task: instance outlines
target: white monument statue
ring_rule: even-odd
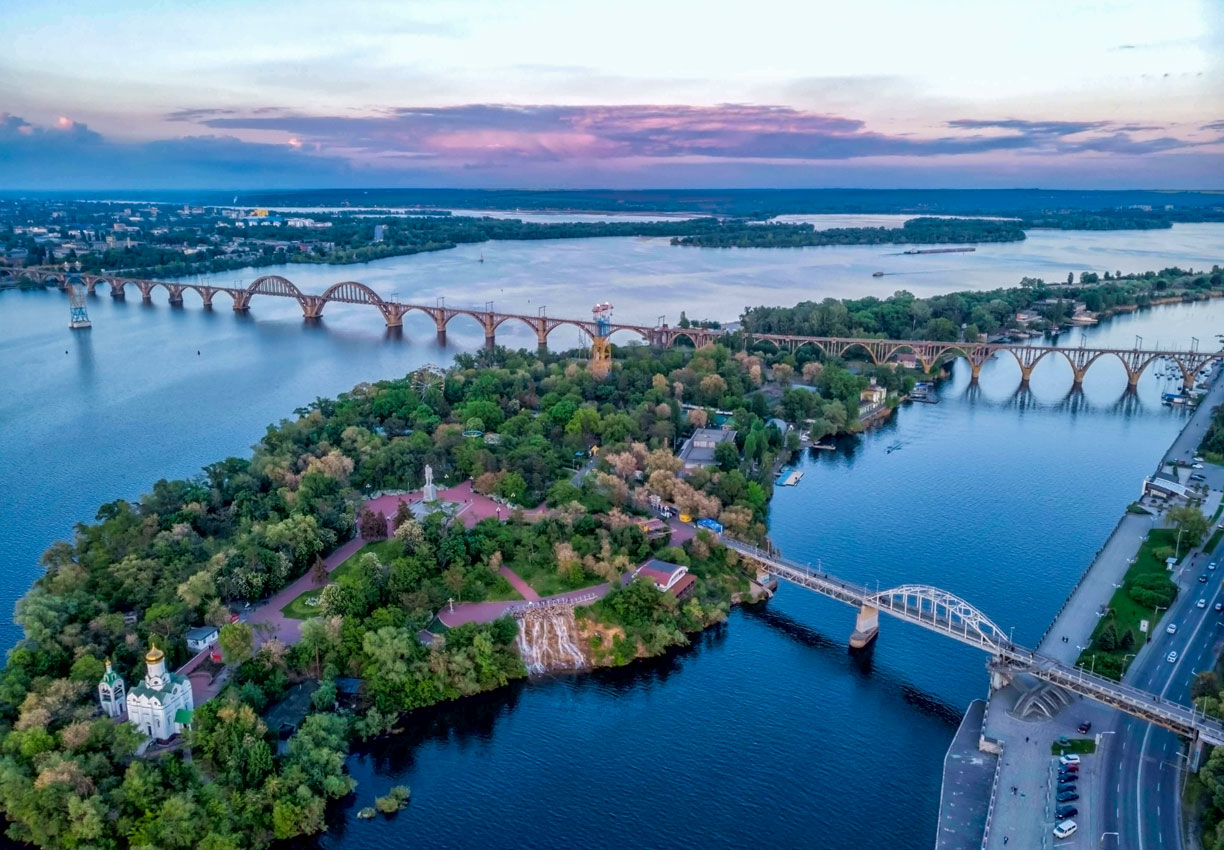
[[[423,491],[423,501],[427,503],[437,501],[438,497],[437,488],[433,481],[433,471],[431,466],[427,464],[425,467],[425,483]]]

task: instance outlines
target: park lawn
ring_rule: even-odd
[[[1121,665],[1121,671],[1116,678],[1120,678],[1133,658],[1155,629],[1160,617],[1151,608],[1141,605],[1129,596],[1129,589],[1140,576],[1154,573],[1168,575],[1166,564],[1154,556],[1154,550],[1166,547],[1174,547],[1176,542],[1176,529],[1153,529],[1139,549],[1135,561],[1128,569],[1123,579],[1122,586],[1116,590],[1109,603],[1110,615],[1101,618],[1093,632],[1090,647],[1082,652],[1076,665],[1088,668],[1093,667],[1091,659],[1094,654],[1114,655]],[[1091,649],[1099,636],[1109,622],[1114,623],[1119,638],[1129,629],[1136,642],[1130,650],[1118,650],[1112,653]],[[1139,631],[1140,620],[1149,620],[1149,634],[1145,635]],[[1096,670],[1104,675],[1114,678],[1113,670]]]
[[[555,567],[538,567],[524,561],[509,565],[511,569],[525,581],[542,597],[568,592],[599,584],[604,580],[582,570],[574,579],[565,579],[556,571]]]
[[[337,582],[346,574],[355,569],[362,556],[369,552],[376,554],[383,563],[387,563],[402,553],[402,544],[393,539],[368,543],[335,568],[329,575],[329,583]],[[302,620],[320,616],[318,605],[308,605],[307,601],[318,597],[322,591],[322,586],[304,592],[283,607],[282,612],[286,617]]]
[[[1095,753],[1096,747],[1095,738],[1070,738],[1064,746],[1057,740],[1052,743],[1051,748],[1052,755],[1058,756],[1070,753],[1082,755]]]

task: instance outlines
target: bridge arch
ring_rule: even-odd
[[[376,292],[366,285],[355,281],[343,281],[328,287],[322,294],[322,299],[350,303],[369,304],[381,307],[385,302]]]
[[[851,342],[841,349],[838,355],[840,358],[845,359],[848,352],[856,348],[866,353],[867,357],[871,360],[873,364],[879,365],[880,361],[870,346],[865,342],[855,340]]]
[[[796,355],[806,346],[810,346],[816,350],[823,357],[828,357],[828,350],[824,344],[816,340],[811,339],[807,339],[799,342],[796,346],[793,353]]]
[[[681,329],[672,331],[668,340],[667,347],[673,347],[676,341],[681,337],[688,339],[695,349],[699,347],[698,339],[687,330]]]
[[[292,297],[302,300],[305,295],[290,281],[282,276],[274,275],[259,277],[246,289],[249,294],[266,294]]]
[[[869,596],[867,601],[877,608],[903,614],[910,618],[917,618],[951,632],[972,637],[988,649],[997,650],[1009,645],[1010,640],[1005,632],[976,607],[951,593],[929,585],[902,585]]]

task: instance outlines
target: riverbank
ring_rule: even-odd
[[[1053,820],[1050,742],[1062,736],[1075,737],[1081,723],[1090,722],[1097,728],[1108,728],[1117,716],[1113,710],[1077,697],[1068,708],[1055,703],[1052,717],[1016,713],[1022,699],[1040,685],[1023,677],[991,693],[980,724],[979,749],[998,754],[999,767],[988,806],[991,814],[983,833],[967,840],[989,850],[1002,849],[1013,842],[1022,847],[1043,847]],[[1102,607],[1112,598],[1148,533],[1159,524],[1159,515],[1126,511],[1081,576],[1040,641],[1039,651],[1068,664],[1074,663],[1089,644],[1098,625]],[[1084,758],[1080,775],[1081,802],[1076,820],[1084,834],[1098,835],[1105,830],[1106,771],[1102,758]],[[1185,459],[1202,438],[1214,407],[1224,401],[1224,383],[1216,370],[1207,396],[1181,429],[1154,470],[1159,473],[1169,461]],[[1216,488],[1203,508],[1209,517],[1220,502],[1221,492]],[[1150,651],[1147,643],[1136,651],[1146,656]],[[955,740],[948,754],[959,751]],[[1151,631],[1155,632],[1157,619],[1153,617]]]

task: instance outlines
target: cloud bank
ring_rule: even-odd
[[[1132,122],[955,118],[926,133],[882,132],[855,118],[782,106],[737,104],[702,107],[683,105],[515,105],[482,103],[440,107],[402,107],[361,114],[314,114],[272,107],[245,109],[183,109],[165,116],[170,125],[185,128],[182,136],[139,143],[113,141],[66,117],[51,126],[36,126],[15,115],[0,115],[0,183],[19,188],[61,188],[395,186],[755,186],[942,185],[1049,185],[1077,172],[1082,187],[1224,188],[1223,149],[1216,122],[1189,129]]]

